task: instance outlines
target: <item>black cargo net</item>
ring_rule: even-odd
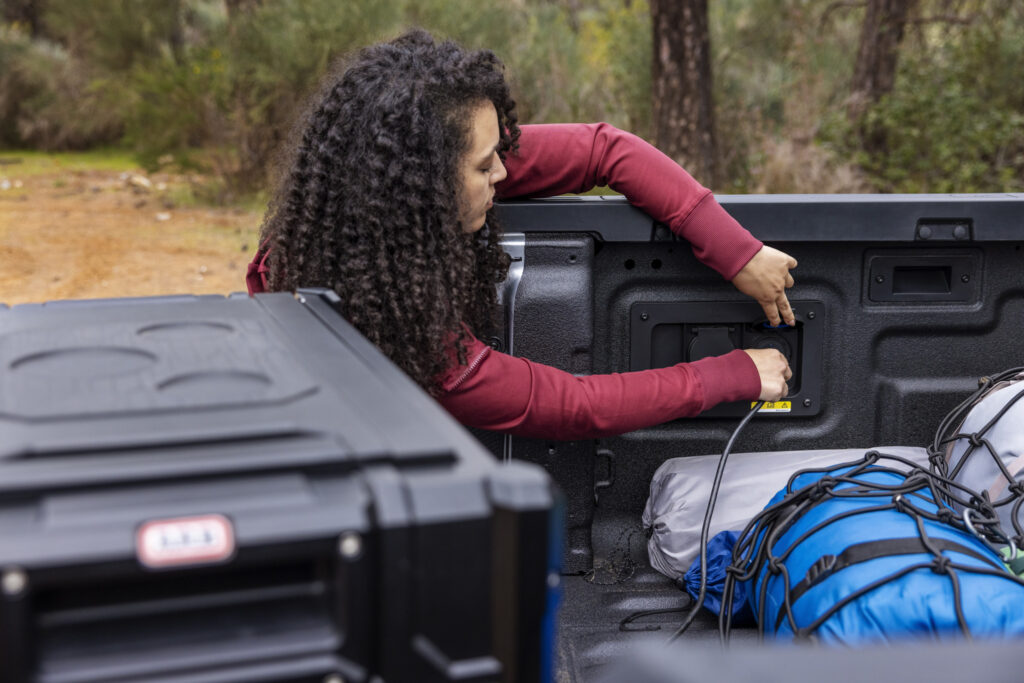
[[[818,629],[843,608],[883,586],[918,570],[929,570],[948,577],[954,597],[956,619],[963,635],[969,639],[971,635],[961,601],[961,574],[988,574],[1024,585],[998,560],[984,555],[974,547],[929,535],[924,521],[929,520],[972,534],[999,555],[997,546],[1010,542],[990,508],[973,507],[982,498],[939,473],[930,471],[905,458],[870,450],[862,459],[828,468],[799,471],[790,478],[784,498],[763,510],[747,525],[734,549],[725,580],[719,628],[723,642],[730,637],[736,582],[749,582],[752,590],[763,570],[767,570],[753,603],[759,636],[775,632],[786,622],[797,640],[814,640]],[[918,534],[908,537],[852,544],[837,555],[827,554],[816,560],[804,576],[791,576],[786,564],[792,553],[809,537],[836,522],[853,516],[894,509],[913,518]],[[863,585],[804,623],[799,623],[793,607],[803,594],[843,569],[875,558],[924,553],[930,557]],[[772,548],[792,526],[814,507],[831,498],[863,499],[863,506],[825,519],[788,543],[787,550],[776,555]],[[770,577],[782,575],[784,596],[777,618],[768,619],[766,601]],[[874,472],[892,473],[903,480],[896,486],[865,480],[864,476]],[[809,472],[824,474],[819,480],[794,490],[796,478]],[[985,567],[967,565],[942,553],[951,551],[982,561]]]
[[[992,476],[971,484],[979,490],[968,503],[972,509],[967,515],[977,514],[980,519],[1001,517],[1006,531],[1011,534],[1017,548],[1024,548],[1024,534],[1019,515],[1024,496],[1024,482],[1018,481],[1017,476],[1024,476],[1024,453],[1017,453],[1015,458],[1009,462],[1004,461],[999,446],[992,441],[992,432],[1024,396],[1024,367],[1017,367],[980,380],[978,389],[950,412],[940,424],[932,444],[928,449],[929,459],[933,472],[945,479],[967,483],[964,476],[966,468],[981,465],[989,470]],[[1003,405],[981,426],[971,431],[963,431],[972,411],[995,392],[1012,386]],[[1024,424],[1010,425],[1017,430],[1024,430]],[[950,499],[949,504],[956,506],[957,501]],[[987,459],[984,466],[978,459]],[[957,453],[958,446],[964,449]],[[949,467],[956,454],[955,462]]]

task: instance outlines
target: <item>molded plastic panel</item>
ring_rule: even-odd
[[[797,324],[793,326],[770,327],[759,304],[748,302],[688,302],[684,303],[636,302],[630,308],[630,370],[634,371],[667,366],[725,354],[735,349],[775,348],[785,356],[793,371],[789,395],[780,401],[762,408],[762,414],[778,417],[809,416],[819,414],[821,407],[821,350],[824,326],[828,323],[822,302],[791,301]],[[703,413],[702,417],[741,417],[751,409],[751,402],[736,402],[717,406]]]

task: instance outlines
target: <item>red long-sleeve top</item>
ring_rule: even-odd
[[[454,347],[449,354],[451,367],[441,379],[440,403],[464,425],[528,436],[565,440],[608,436],[697,414],[721,402],[758,398],[762,386],[754,362],[742,351],[661,369],[578,377],[564,371],[498,352],[472,337],[464,365],[457,363]],[[628,200],[690,242],[697,258],[731,280],[762,246],[715,201],[712,195],[682,168],[640,138],[603,123],[522,125],[519,149],[504,161],[509,175],[496,188],[498,198],[549,196],[582,192],[604,184],[626,196]],[[250,294],[266,291],[266,249],[258,251],[245,276]]]

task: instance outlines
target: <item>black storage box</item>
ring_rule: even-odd
[[[523,463],[500,465],[434,402],[337,314],[334,293],[314,290],[291,294],[168,297],[0,306],[0,681],[317,681],[532,681],[549,679],[557,593],[561,525],[555,491],[542,469]]]

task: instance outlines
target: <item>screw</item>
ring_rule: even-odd
[[[885,279],[884,275],[878,275],[875,277],[875,281],[880,284],[884,283]]]
[[[23,593],[27,587],[28,581],[25,572],[19,569],[12,569],[5,572],[0,580],[0,586],[5,594],[11,596],[17,596]]]
[[[963,283],[967,283],[971,280],[969,274],[963,274],[960,279]]]
[[[807,315],[808,319],[812,319],[812,320],[816,317],[816,313],[814,312],[809,312]]]
[[[548,449],[548,455],[551,456],[555,456],[557,452],[555,448],[554,449],[553,447]]]
[[[645,321],[648,320],[649,317],[648,313],[644,312],[642,313],[641,314],[641,320]]]
[[[340,536],[339,545],[339,552],[342,557],[350,561],[357,559],[362,550],[362,541],[360,535],[355,532],[345,532]]]
[[[809,407],[813,404],[812,403],[811,399],[807,398],[806,397],[803,402],[804,407]]]

